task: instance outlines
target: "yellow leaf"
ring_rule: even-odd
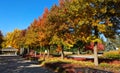
[[[107,8],[105,7],[99,10],[103,13],[106,13],[107,12]]]
[[[109,23],[108,26],[113,26],[113,24],[111,23]]]

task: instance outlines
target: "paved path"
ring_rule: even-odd
[[[94,55],[71,55],[67,57],[71,57],[82,58],[93,59],[94,57]],[[100,53],[98,56],[102,56]]]
[[[22,58],[18,56],[0,56],[0,73],[55,73],[49,70],[39,66],[37,63],[26,60],[25,60]]]

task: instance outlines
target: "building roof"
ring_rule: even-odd
[[[2,51],[17,51],[19,50],[12,47],[8,47],[6,48],[0,49]]]

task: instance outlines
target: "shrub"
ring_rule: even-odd
[[[109,67],[112,66],[107,63],[100,63],[100,66],[103,67]]]
[[[92,42],[88,43],[90,44],[85,45],[85,48],[89,50],[92,50],[93,52],[94,44],[96,43]],[[104,45],[103,44],[99,42],[98,44],[97,42],[97,47],[99,51],[104,50]]]
[[[114,51],[104,52],[103,56],[108,59],[120,59],[120,50],[118,50]]]

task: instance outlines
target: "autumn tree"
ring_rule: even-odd
[[[51,26],[49,26],[48,17],[49,12],[48,8],[45,8],[43,15],[40,17],[39,16],[38,23],[39,30],[38,34],[39,36],[38,37],[39,43],[41,47],[45,47],[47,51],[47,57],[49,57],[50,51],[50,44],[49,44],[51,37],[52,34],[50,28],[51,30]]]
[[[20,30],[18,29],[16,29],[12,32],[8,32],[4,38],[5,39],[3,43],[4,47],[5,47],[11,46],[17,49],[19,49],[20,48],[19,43],[19,39],[22,37],[19,37],[20,33]]]
[[[26,29],[25,30],[21,30],[19,35],[19,39],[18,40],[20,48],[26,48],[25,41]]]
[[[50,38],[50,33],[51,35],[49,28],[49,26],[47,26],[48,22],[47,21],[47,16],[49,12],[48,8],[45,8],[43,15],[39,17],[39,18],[34,20],[31,25],[30,25],[26,31],[25,38],[25,45],[29,46],[27,47],[35,50],[35,48],[40,49],[38,48],[43,47],[47,48],[48,52],[48,56],[49,56],[49,52],[50,48],[49,49],[50,44],[49,46]]]
[[[68,22],[67,20],[68,16],[65,11],[66,11],[65,6],[65,2],[64,4],[65,1],[64,0],[60,0],[59,3],[58,7],[57,5],[55,5],[53,6],[50,11],[48,18],[49,23],[51,27],[52,27],[51,32],[54,33],[52,38],[50,44],[57,44],[57,46],[61,54],[61,57],[64,58],[64,49],[66,48],[71,49],[69,48],[73,47],[74,42],[74,38],[73,40],[74,36],[72,35],[72,31],[70,30],[71,26]]]
[[[89,37],[94,37],[94,40],[99,39],[101,34],[104,34],[105,37],[113,38],[115,33],[116,33],[119,28],[116,26],[119,26],[119,24],[117,24],[119,20],[119,13],[120,5],[119,7],[120,1],[118,0],[89,0],[90,1],[82,0],[66,0],[66,5],[65,3],[66,8],[65,9],[65,13],[68,15],[67,20],[70,25],[71,23],[71,26],[73,30],[75,35],[74,36],[78,39],[84,41],[82,42],[87,42],[92,39]],[[98,65],[97,48],[98,41],[94,41],[94,62],[96,66]],[[113,21],[115,21],[116,19],[117,23]]]
[[[25,44],[27,47],[28,48],[33,49],[37,46],[39,45],[38,42],[37,38],[38,40],[38,30],[36,29],[38,29],[36,25],[38,21],[35,19],[31,25],[27,28],[25,36]]]

